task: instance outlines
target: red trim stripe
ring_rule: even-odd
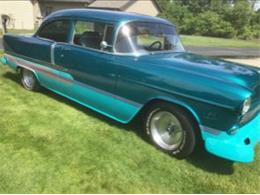
[[[73,81],[66,78],[61,77],[56,74],[44,69],[45,68],[38,67],[35,65],[31,63],[28,63],[19,59],[18,59],[11,57],[8,56],[8,60],[11,61],[12,61],[18,65],[20,64],[27,67],[39,72],[40,72],[46,75],[47,76],[52,77],[52,78],[64,83],[68,84],[72,84],[73,82]]]

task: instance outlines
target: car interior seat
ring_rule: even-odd
[[[102,36],[101,33],[97,32],[93,32],[87,31],[83,33],[82,34],[79,39],[79,44],[82,46],[96,49],[100,49],[100,44],[102,40]]]

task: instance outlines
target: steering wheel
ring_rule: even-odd
[[[154,46],[158,44],[158,45],[157,49],[161,49],[162,47],[162,43],[160,41],[156,41],[152,43],[151,42],[150,46],[148,46],[149,49],[153,49]]]

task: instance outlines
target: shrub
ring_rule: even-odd
[[[234,36],[235,36],[236,32],[235,30],[230,23],[223,20],[217,13],[209,11],[197,15],[199,16],[186,20],[187,24],[186,23],[185,33],[190,34],[204,35],[206,36],[225,37],[230,38]]]
[[[220,37],[229,38],[237,37],[241,39],[246,39],[259,38],[260,30],[259,24],[260,18],[260,10],[256,12],[253,11],[253,6],[249,5],[251,1],[245,0],[177,0],[163,0],[161,1],[157,1],[161,4],[163,11],[161,15],[162,17],[167,19],[176,24],[177,28],[180,33]]]
[[[258,23],[257,25],[251,26],[246,26],[238,37],[240,39],[248,40],[249,39],[259,39],[260,37],[260,26]]]

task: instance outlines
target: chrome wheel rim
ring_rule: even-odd
[[[180,122],[172,113],[165,111],[159,111],[152,116],[150,126],[151,134],[154,141],[162,148],[166,150],[174,150],[178,148],[182,143],[184,138],[184,132]]]
[[[27,70],[23,70],[23,82],[25,86],[25,87],[30,89],[33,88],[35,81],[34,76],[31,71]]]

